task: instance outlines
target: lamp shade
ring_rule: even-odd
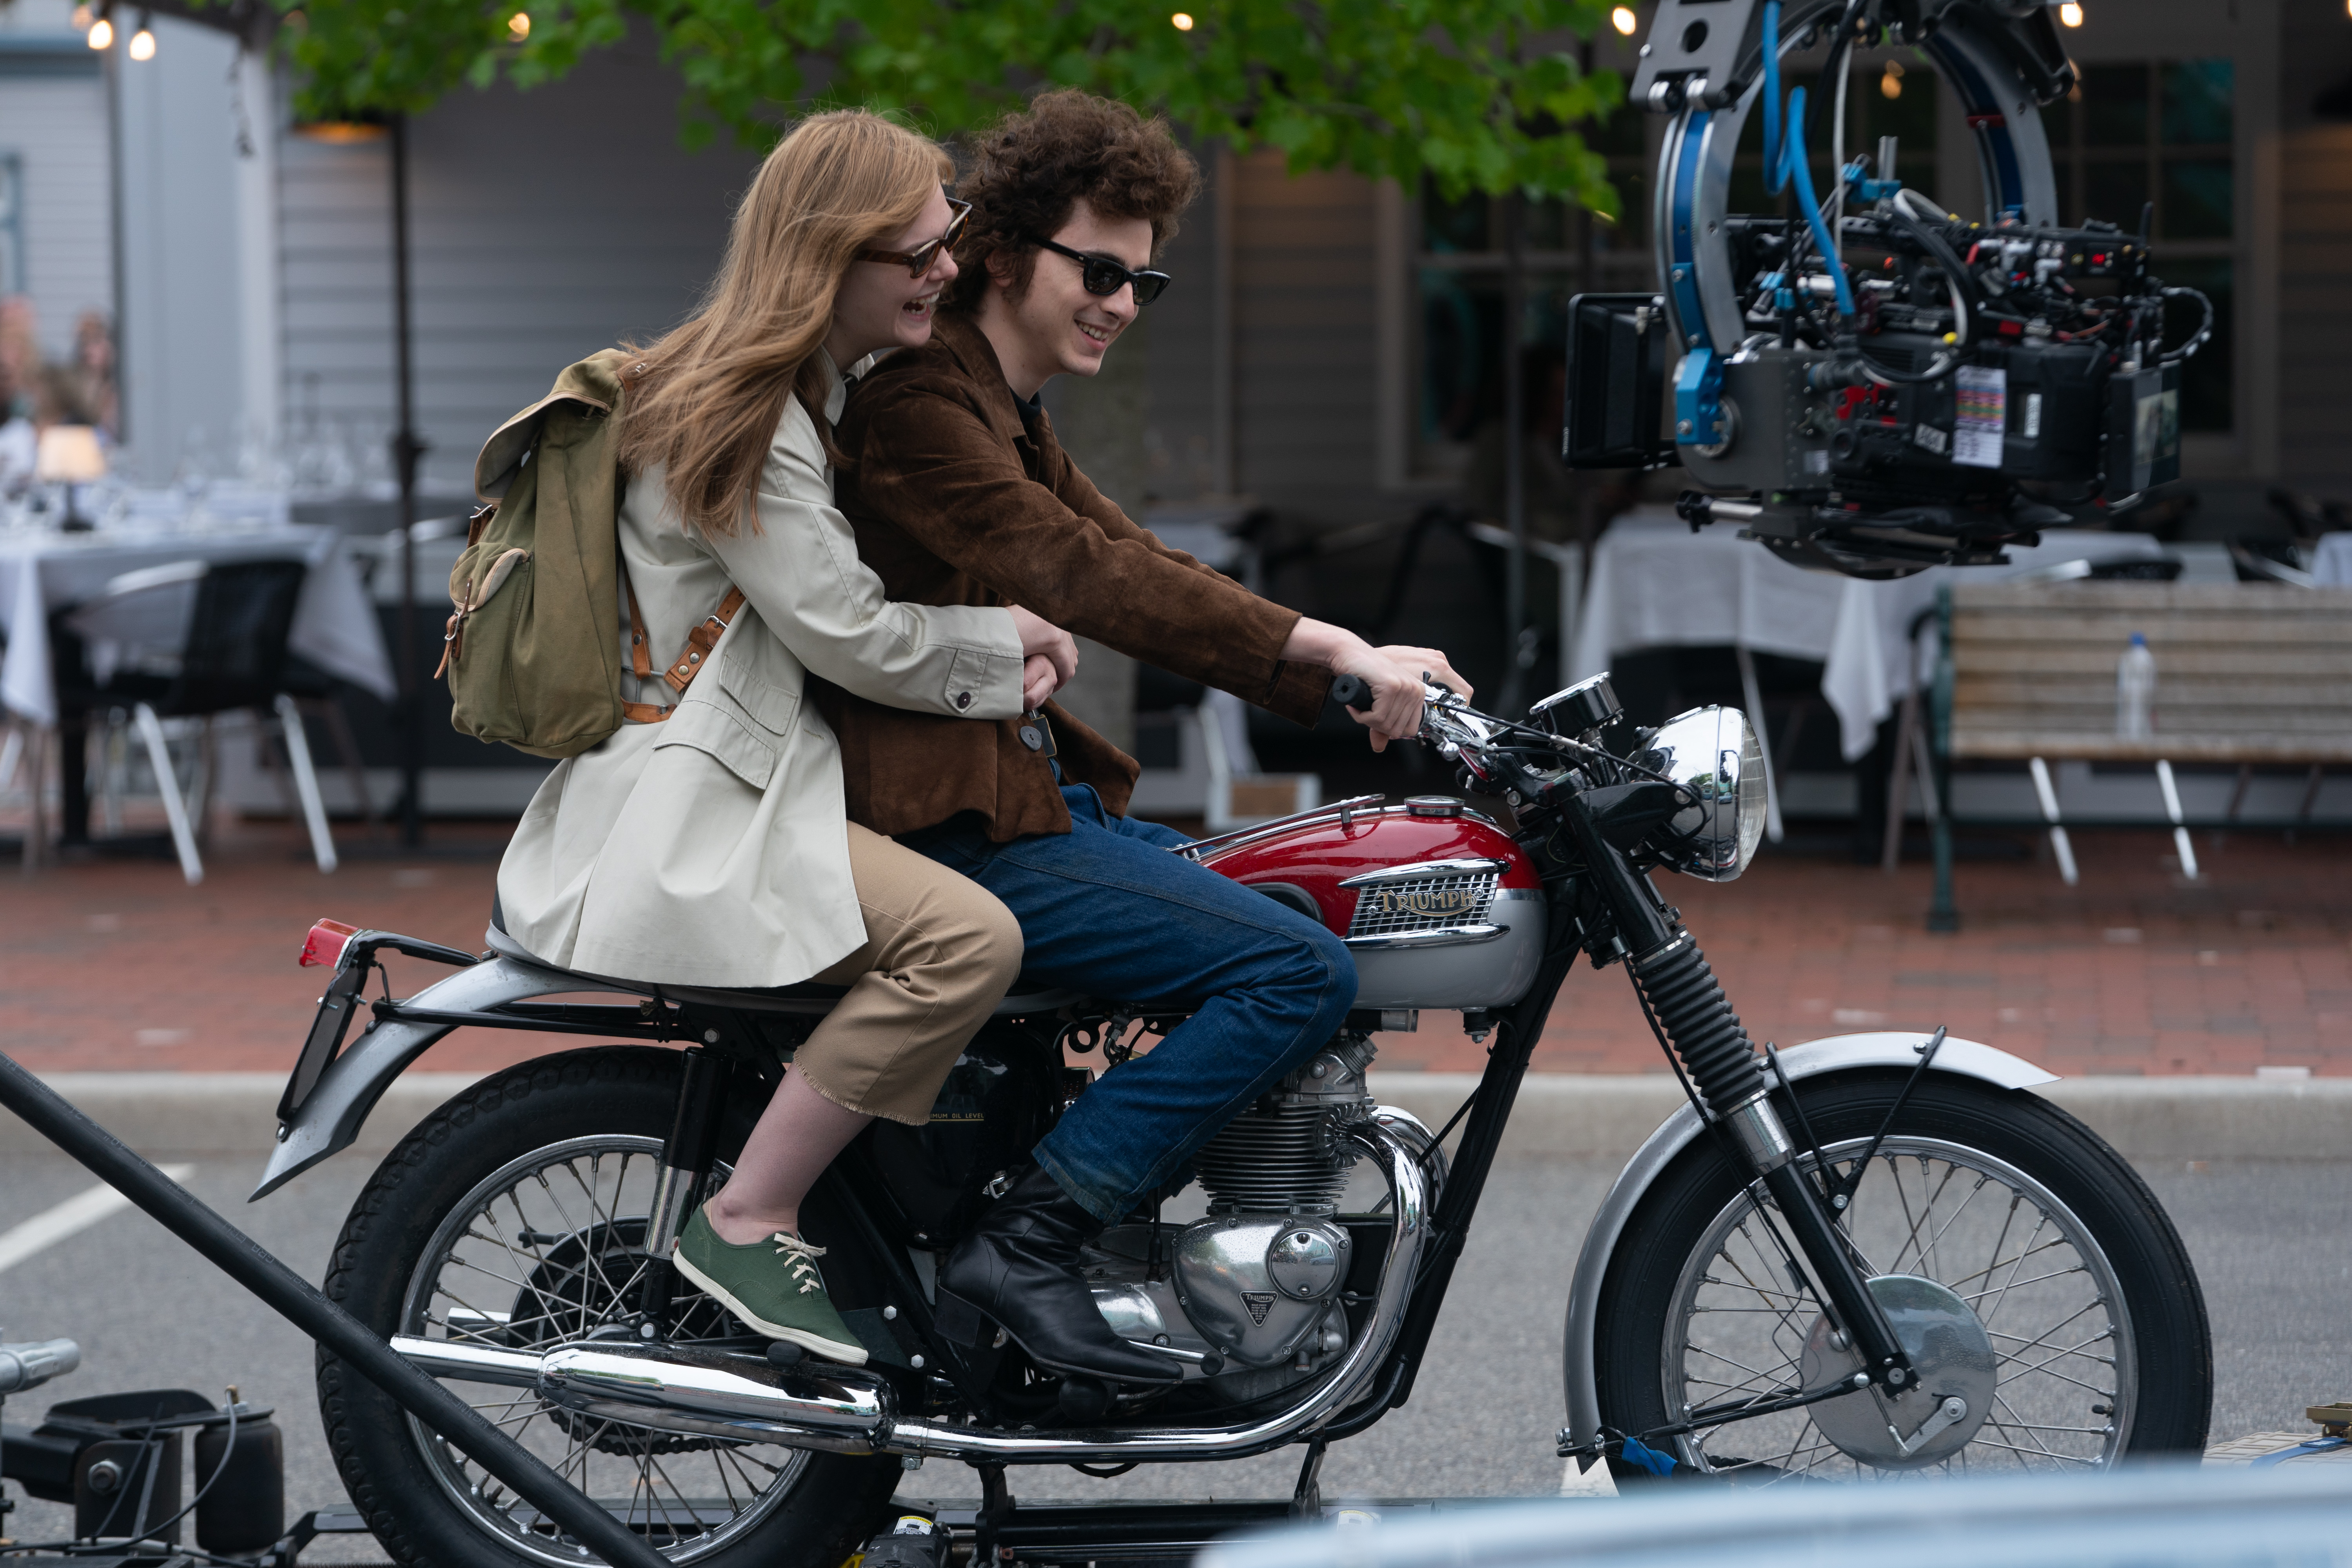
[[[35,475],[39,481],[78,483],[93,481],[104,478],[108,467],[96,430],[90,426],[54,425],[39,434]]]

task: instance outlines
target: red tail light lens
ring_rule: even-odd
[[[332,920],[321,919],[310,929],[303,947],[298,957],[299,966],[332,966],[339,963],[343,950],[350,938],[357,933],[359,928]]]

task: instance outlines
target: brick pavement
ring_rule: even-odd
[[[1962,863],[1959,887],[1968,926],[1956,936],[1929,936],[1918,921],[1928,894],[1924,867],[1886,879],[1874,869],[1769,850],[1744,879],[1723,887],[1665,879],[1755,1037],[1787,1042],[1863,1028],[1947,1026],[2070,1074],[2250,1074],[2262,1067],[2352,1076],[2352,840],[2247,833],[2200,847],[2207,879],[2189,887],[2165,869],[2160,835],[2101,831],[2077,837],[2084,885],[2070,890],[2036,861]],[[435,840],[472,858],[368,858],[361,844],[338,874],[321,878],[303,858],[297,835],[278,824],[225,826],[202,887],[186,888],[169,860],[104,860],[56,867],[27,881],[0,868],[0,1046],[36,1069],[278,1070],[289,1066],[310,1017],[318,979],[291,962],[309,921],[320,914],[475,948],[489,902],[499,828],[436,826]],[[1664,1071],[1621,973],[1577,971],[1533,1062],[1541,1072]],[[1421,1033],[1385,1037],[1381,1064],[1392,1069],[1474,1070],[1482,1054],[1441,1015],[1428,1015]],[[561,1044],[529,1037],[462,1030],[425,1057],[424,1068],[487,1070]],[[433,967],[394,958],[397,984],[419,984]]]

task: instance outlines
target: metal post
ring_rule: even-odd
[[[1505,524],[1511,538],[1507,558],[1507,633],[1506,667],[1500,703],[1502,712],[1515,711],[1524,699],[1522,690],[1528,661],[1523,643],[1527,630],[1527,540],[1525,452],[1526,397],[1522,342],[1526,300],[1525,195],[1515,189],[1505,200],[1507,268],[1501,339],[1505,371],[1504,425]]]
[[[397,419],[393,455],[399,486],[400,561],[401,583],[398,647],[402,727],[402,843],[410,850],[421,847],[423,837],[421,794],[423,732],[423,694],[415,579],[417,462],[424,449],[415,430],[408,205],[407,121],[404,113],[391,117],[392,207]]]
[[[56,1093],[10,1057],[0,1052],[0,1103],[123,1194],[304,1333],[337,1354],[426,1426],[439,1434],[607,1563],[635,1568],[666,1568],[666,1561],[656,1550],[427,1374],[408,1363],[364,1325]]]

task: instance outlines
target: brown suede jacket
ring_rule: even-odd
[[[950,315],[938,321],[929,344],[897,353],[855,388],[836,436],[851,460],[836,478],[836,502],[854,526],[860,553],[896,600],[931,605],[1020,605],[1072,632],[1191,679],[1224,689],[1304,724],[1315,721],[1328,691],[1330,671],[1282,659],[1280,650],[1300,617],[1160,542],[1102,496],[1066,457],[1042,413],[1024,418],[988,341],[968,319]],[[849,818],[883,834],[902,835],[977,812],[993,841],[1069,831],[1069,817],[1047,761],[1019,740],[1019,721],[981,721],[896,710],[854,697],[812,677],[808,688],[839,738]],[[1047,706],[1066,781],[1094,785],[1111,812],[1124,813],[1139,765],[1052,703]]]

